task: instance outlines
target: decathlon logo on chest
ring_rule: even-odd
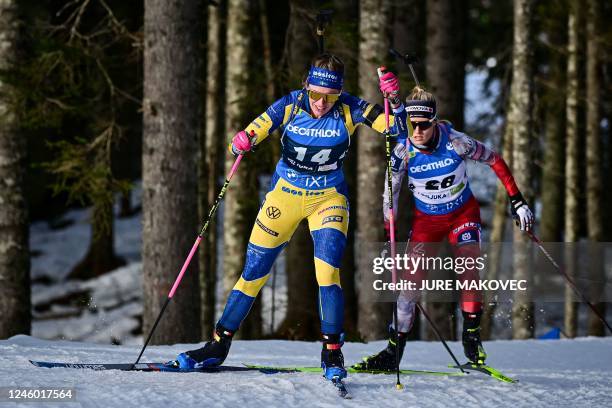
[[[328,129],[318,128],[320,129],[312,128],[301,127],[291,124],[287,126],[287,130],[293,133],[304,136],[317,137],[324,137],[328,138],[335,137],[340,137],[341,133],[339,129]]]
[[[453,165],[455,161],[451,158],[446,158],[438,161],[410,167],[410,172],[415,173],[423,172],[433,170],[439,169]]]

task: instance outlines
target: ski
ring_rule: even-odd
[[[280,367],[260,365],[254,365],[244,364],[244,366],[224,366],[188,369],[183,369],[171,366],[165,363],[139,363],[134,366],[130,363],[75,363],[34,361],[29,360],[32,364],[38,367],[49,368],[71,368],[76,369],[105,370],[139,371],[150,372],[174,372],[181,373],[188,372],[205,373],[255,371],[267,374],[290,373],[321,373],[321,367]],[[458,372],[451,372],[420,370],[401,369],[399,374],[406,375],[423,375],[446,376],[461,376],[465,374]],[[354,374],[373,374],[388,375],[395,374],[395,371],[375,370],[361,370],[351,367],[346,367],[347,372]]]
[[[297,366],[289,367],[271,367],[259,365],[245,365],[246,367],[260,369],[278,369],[290,372],[318,373],[322,372],[320,367],[301,367]],[[464,374],[460,372],[450,372],[438,371],[420,370],[402,369],[399,374],[408,375],[423,375],[446,376],[463,376]],[[387,375],[395,375],[397,371],[377,370],[366,370],[358,369],[352,366],[350,367],[346,367],[346,372],[354,374],[364,374]]]
[[[487,365],[483,364],[477,364],[468,362],[468,363],[463,364],[459,367],[453,364],[449,364],[449,368],[461,368],[468,371],[475,371],[483,373],[492,377],[500,381],[510,383],[519,383],[518,379],[511,378],[503,374],[499,371]]]
[[[331,381],[334,386],[335,386],[339,396],[342,398],[347,399],[351,399],[352,397],[347,388],[346,387],[345,383],[338,377],[333,377]]]
[[[165,363],[139,363],[135,365],[128,363],[75,363],[53,362],[35,361],[29,360],[32,364],[38,367],[49,368],[62,368],[87,369],[99,371],[108,370],[136,371],[153,372],[202,373],[236,372],[254,371],[266,374],[286,373],[297,372],[296,370],[268,367],[227,366],[208,367],[188,369],[184,369],[172,366]]]

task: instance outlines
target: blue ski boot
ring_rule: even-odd
[[[329,380],[338,379],[342,379],[347,377],[347,372],[344,366],[344,360],[341,348],[343,344],[344,334],[323,334],[323,346],[321,354],[321,365],[324,377]]]
[[[221,365],[224,361],[228,354],[231,344],[233,333],[225,329],[221,326],[217,326],[214,332],[213,340],[206,343],[204,347],[179,354],[174,362],[173,366],[183,369],[190,369],[208,367],[213,367]]]

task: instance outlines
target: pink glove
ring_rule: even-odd
[[[392,98],[397,96],[400,90],[399,81],[396,75],[391,72],[387,72],[379,78],[379,87],[384,96]]]
[[[249,137],[245,131],[241,131],[236,133],[232,140],[232,152],[235,154],[244,154],[252,149],[252,138]]]

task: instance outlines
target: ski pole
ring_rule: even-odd
[[[384,98],[385,120],[386,125],[385,132],[386,158],[387,160],[387,182],[389,198],[389,208],[390,240],[390,246],[391,258],[395,260],[396,251],[395,250],[395,226],[393,210],[392,174],[391,156],[389,101],[387,97]],[[394,305],[393,312],[393,317],[395,329],[395,340],[396,344],[395,353],[395,363],[397,379],[396,382],[396,388],[400,391],[403,387],[400,381],[400,376],[399,363],[400,365],[399,352],[398,307],[396,298]],[[392,281],[395,285],[397,279],[395,264],[392,264]],[[386,68],[381,66],[377,71],[379,78],[382,77],[383,73]]]
[[[601,320],[612,334],[612,328],[611,326],[602,315],[578,288],[573,280],[557,262],[553,258],[550,254],[544,247],[540,239],[532,232],[528,230],[529,231],[525,231],[532,241],[537,245],[540,250],[556,269],[560,273],[563,275],[572,288],[576,294],[578,294],[582,301],[588,305],[596,316]]]
[[[408,66],[410,70],[416,86],[421,87],[419,82],[415,71],[412,65],[418,62],[418,58],[413,54],[405,54],[403,55],[393,48],[389,49],[390,54],[404,62]]]
[[[440,341],[446,349],[462,373],[465,373],[458,360],[445,341],[442,336],[437,327],[431,319],[428,314],[419,302],[415,302],[418,308],[425,317],[434,331],[436,335]]]
[[[390,54],[404,62],[409,68],[416,86],[420,86],[416,73],[413,67],[414,63],[418,62],[418,58],[414,55],[408,54],[403,55],[393,48],[389,49]],[[430,318],[429,316],[419,302],[416,302],[416,304],[419,309],[425,317],[441,342],[453,359],[462,373],[465,373],[458,360],[452,352],[443,338],[440,333],[437,327]]]
[[[326,26],[331,22],[331,17],[333,13],[333,10],[325,9],[319,11],[316,17],[316,30],[318,49],[319,54],[323,54],[325,50],[324,38]]]
[[[237,157],[214,203],[210,209],[208,216],[189,253],[162,307],[158,316],[153,325],[136,361],[132,366],[131,369],[139,362],[164,312],[175,293],[204,235],[208,228],[209,224],[213,217],[221,201],[224,196],[231,179],[235,173],[243,157],[243,153],[237,156]]]

